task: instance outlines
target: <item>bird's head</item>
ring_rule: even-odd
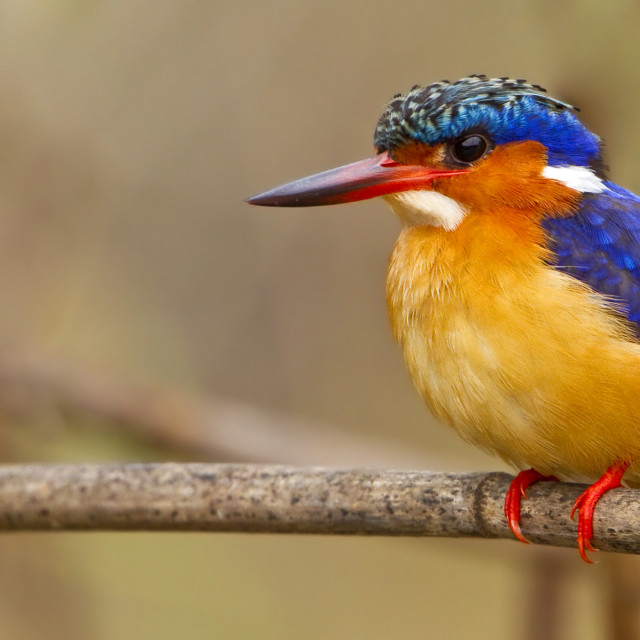
[[[548,96],[543,88],[520,80],[473,75],[451,83],[445,80],[425,87],[414,86],[407,94],[395,96],[387,106],[376,127],[374,142],[377,153],[374,157],[296,181],[251,198],[248,203],[269,206],[313,206],[348,202],[384,196],[406,225],[423,224],[454,230],[468,215],[507,210],[527,216],[561,215],[574,209],[581,193],[597,193],[604,190],[600,139],[581,124],[572,105]]]

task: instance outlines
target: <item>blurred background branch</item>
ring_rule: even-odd
[[[324,459],[335,465],[392,466],[402,468],[442,468],[443,459],[428,461],[428,456],[392,440],[360,436],[316,420],[298,419],[246,403],[178,391],[158,384],[122,381],[61,358],[12,350],[0,353],[0,413],[23,423],[36,422],[40,416],[58,412],[98,420],[90,422],[94,427],[114,430],[191,459],[278,462],[285,460],[297,464],[317,464]]]

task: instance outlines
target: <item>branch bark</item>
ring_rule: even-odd
[[[0,531],[55,530],[204,531],[270,533],[358,534],[362,535],[512,538],[503,514],[504,496],[512,477],[503,473],[456,474],[394,471],[303,469],[266,465],[186,464],[158,464],[64,465],[0,466]],[[575,547],[576,525],[569,517],[571,505],[584,486],[575,484],[543,482],[532,485],[522,507],[522,530],[533,543]],[[640,553],[640,503],[637,490],[619,489],[604,495],[596,510],[594,544],[602,550]]]

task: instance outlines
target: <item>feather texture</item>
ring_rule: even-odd
[[[605,183],[608,189],[600,194],[586,194],[582,197],[579,209],[574,215],[563,217],[547,217],[542,223],[548,234],[552,251],[551,264],[589,285],[599,292],[619,302],[621,309],[640,333],[640,197],[612,183]]]
[[[600,140],[579,121],[572,106],[547,95],[541,86],[528,84],[524,80],[507,78],[490,78],[480,75],[473,75],[451,83],[445,80],[423,87],[416,86],[405,95],[399,94],[390,101],[378,122],[374,137],[374,144],[378,152],[388,150],[394,155],[395,150],[414,143],[432,145],[458,137],[469,131],[486,131],[497,144],[527,140],[540,142],[547,150],[550,164],[557,166],[600,163]]]

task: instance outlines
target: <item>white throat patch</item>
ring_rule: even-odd
[[[605,191],[606,187],[600,178],[590,169],[584,166],[546,166],[541,173],[543,177],[555,180],[574,190],[584,193],[600,193]]]
[[[400,217],[403,223],[409,225],[424,225],[441,227],[448,231],[456,229],[466,215],[466,209],[455,200],[435,191],[427,190],[412,190],[391,194],[384,197],[396,214]]]

